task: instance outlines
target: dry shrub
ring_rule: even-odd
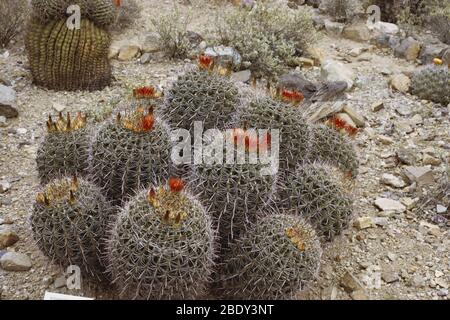
[[[24,28],[26,24],[26,20],[29,14],[29,5],[27,0],[0,0],[0,47],[5,48]]]

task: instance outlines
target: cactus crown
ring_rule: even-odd
[[[125,112],[125,117],[119,112],[117,115],[117,124],[130,131],[138,133],[143,133],[151,131],[154,129],[155,118],[154,115],[153,106],[150,106],[147,111],[141,106],[130,112]]]
[[[139,87],[134,89],[133,91],[133,95],[135,99],[152,99],[159,98],[162,96],[162,92],[159,92],[155,87],[151,86],[145,86],[143,87]]]
[[[184,188],[184,184],[182,180],[177,178],[171,178],[169,181],[169,188],[160,187],[157,189],[151,188],[148,193],[147,198],[149,203],[155,210],[156,215],[160,218],[163,223],[170,225],[174,227],[179,227],[181,224],[188,216],[186,209],[190,200],[188,198],[185,194],[181,192]]]
[[[46,206],[50,206],[54,202],[60,202],[67,201],[72,204],[76,198],[76,194],[78,190],[78,179],[76,175],[71,179],[67,178],[56,180],[49,184],[45,187],[44,191],[37,194],[36,201],[41,204],[45,204]]]
[[[306,249],[306,243],[310,242],[315,236],[315,235],[312,231],[312,229],[306,229],[301,226],[297,224],[286,229],[286,235],[295,246],[296,246],[299,251],[304,252]]]
[[[65,119],[61,111],[58,116],[58,120],[54,121],[50,115],[46,123],[48,132],[67,132],[76,131],[81,129],[85,127],[87,122],[87,117],[80,112],[78,112],[76,117],[72,120],[69,111]]]

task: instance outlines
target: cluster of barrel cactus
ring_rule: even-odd
[[[411,92],[421,98],[445,105],[445,106],[450,103],[450,71],[448,66],[440,65],[429,65],[417,71],[412,78],[411,87]]]
[[[111,0],[97,0],[93,1],[81,0],[72,1],[64,0],[32,0],[33,14],[29,24],[26,39],[26,45],[33,79],[36,84],[50,89],[71,91],[82,90],[99,90],[109,85],[111,78],[111,69],[108,57],[108,53],[111,40],[107,27],[115,21],[115,8]],[[71,5],[79,5],[81,17],[79,27],[74,23],[73,28],[68,25],[70,15],[67,11]]]
[[[348,225],[352,214],[351,179],[357,174],[357,157],[349,140],[332,128],[308,123],[299,113],[297,98],[294,104],[279,101],[272,97],[248,96],[229,80],[226,68],[215,67],[210,59],[202,56],[198,68],[181,75],[172,86],[169,94],[161,95],[153,87],[135,88],[132,103],[98,126],[88,126],[84,116],[51,118],[47,122],[48,134],[38,152],[38,168],[42,183],[48,185],[38,194],[31,221],[35,237],[44,253],[62,265],[79,264],[92,275],[102,275],[116,287],[120,297],[139,299],[195,299],[210,294],[225,298],[284,299],[294,298],[299,290],[304,290],[317,274],[320,264],[322,242],[334,240]],[[218,160],[203,147],[203,163],[187,166],[190,178],[183,180],[174,173],[171,152],[174,143],[169,124],[191,130],[195,120],[202,120],[206,129],[226,127],[225,142],[216,146],[225,158]],[[279,166],[251,160],[252,155],[274,154],[279,139]],[[201,144],[210,146],[224,130],[210,137],[203,135]],[[262,135],[253,135],[250,126],[264,131]],[[84,177],[79,179],[61,178],[75,174]],[[235,161],[226,162],[230,154]]]

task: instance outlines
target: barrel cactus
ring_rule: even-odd
[[[71,5],[79,5],[80,11],[82,17],[91,21],[97,25],[105,28],[115,22],[116,14],[116,10],[112,0],[31,0],[33,11],[35,17],[45,24],[53,20],[66,19],[71,14],[66,12]]]
[[[86,174],[88,169],[89,148],[90,140],[89,135],[90,131],[86,125],[86,117],[80,113],[72,120],[69,112],[66,118],[60,113],[58,119],[54,121],[50,115],[47,124],[47,134],[38,149],[36,161],[40,180],[42,184],[48,183],[50,180],[68,175],[72,175],[76,174],[80,176]]]
[[[239,99],[238,94],[238,90],[232,81],[225,76],[200,68],[196,68],[187,72],[179,77],[168,91],[166,95],[165,112],[171,126],[188,130],[192,130],[194,121],[202,121],[205,128],[209,129],[213,128],[224,129],[236,110],[237,104]]]
[[[122,210],[110,233],[107,252],[108,260],[108,270],[112,276],[114,284],[119,288],[121,296],[134,299],[194,299],[203,295],[209,283],[213,265],[214,249],[214,234],[209,217],[200,203],[188,192],[183,189],[183,181],[172,177],[169,181],[169,187],[150,187],[149,191],[142,191],[129,201]]]
[[[271,204],[277,180],[276,174],[268,174],[266,164],[259,163],[251,163],[247,157],[243,162],[238,161],[239,155],[248,157],[250,144],[246,144],[246,148],[240,149],[237,139],[232,145],[224,144],[224,156],[230,151],[226,149],[230,147],[235,156],[234,161],[221,163],[204,163],[196,166],[191,181],[193,187],[213,217],[215,227],[218,231],[220,246],[220,257],[222,257],[230,242],[239,237],[246,231],[251,223],[256,221],[258,213],[264,207]],[[230,134],[235,135],[235,131],[231,129]]]
[[[314,279],[319,269],[322,251],[320,243],[313,228],[301,218],[290,215],[281,214],[267,216],[258,222],[245,236],[233,243],[227,261],[223,267],[222,284],[222,293],[224,297],[238,299],[293,299],[298,292],[305,289],[310,281]]]
[[[42,192],[38,193],[31,218],[31,223],[33,234],[38,246],[42,252],[56,263],[65,268],[70,265],[76,265],[80,267],[84,274],[95,279],[105,280],[105,267],[102,257],[104,252],[107,227],[114,218],[114,211],[96,186],[85,180],[74,177],[73,179],[65,178],[55,180],[45,186]]]
[[[446,106],[446,105],[450,103],[450,72],[447,66],[430,65],[416,72],[412,78],[411,87],[411,92],[420,98],[432,101]]]
[[[258,96],[250,100],[250,102],[242,107],[239,112],[239,122],[246,123],[255,128],[266,129],[278,129],[280,137],[279,146],[279,154],[280,166],[283,170],[289,168],[295,168],[298,162],[304,160],[307,156],[309,152],[310,134],[310,129],[307,121],[303,118],[295,107],[272,99],[268,97]]]
[[[333,167],[318,163],[312,163],[299,166],[296,170],[288,173],[284,179],[285,185],[279,189],[277,193],[279,198],[278,205],[283,211],[291,214],[300,216],[309,222],[315,228],[318,235],[325,241],[331,241],[344,230],[348,227],[352,216],[353,209],[352,207],[353,203],[350,193],[352,183],[349,178]]]
[[[116,119],[106,122],[98,131],[91,147],[90,164],[90,172],[95,183],[103,189],[108,198],[115,204],[120,204],[141,188],[147,187],[152,183],[167,180],[171,171],[171,142],[167,125],[153,114],[153,109],[146,110],[139,106],[135,110],[118,113]]]
[[[64,90],[68,91],[85,90],[100,90],[109,85],[111,80],[111,69],[108,56],[111,39],[106,27],[115,21],[115,9],[113,3],[109,0],[96,0],[92,1],[84,0],[32,0],[33,14],[29,24],[25,42],[34,83],[52,90]],[[79,26],[74,24],[72,29],[69,22],[67,10],[72,5],[79,5],[81,17]]]
[[[310,151],[307,159],[312,162],[317,161],[327,163],[336,167],[351,177],[356,177],[358,173],[359,162],[357,154],[351,141],[344,135],[338,132],[334,129],[328,126],[321,124],[311,126],[311,130],[309,150]]]

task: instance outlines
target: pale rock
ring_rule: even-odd
[[[410,116],[412,114],[413,110],[412,110],[411,106],[404,104],[402,104],[395,107],[395,110],[399,115],[404,116]]]
[[[402,41],[400,45],[395,48],[394,52],[395,56],[406,59],[406,60],[411,61],[415,61],[417,58],[419,54],[421,49],[421,45],[420,42],[411,37],[408,37]]]
[[[405,168],[404,173],[405,175],[411,183],[415,182],[419,186],[423,186],[433,184],[435,180],[434,178],[433,171],[428,167],[415,167],[409,166]]]
[[[436,207],[436,210],[437,214],[443,214],[447,212],[448,208],[444,206],[438,204]]]
[[[27,134],[28,130],[25,128],[17,128],[16,131],[16,133],[20,135],[24,135]]]
[[[1,226],[0,229],[0,250],[4,249],[11,246],[15,244],[19,239],[18,235],[9,227],[5,226]]]
[[[1,180],[0,183],[0,193],[4,193],[8,191],[9,191],[10,187],[11,189],[11,184],[9,182],[5,180]]]
[[[389,223],[389,219],[385,217],[376,217],[372,219],[374,220],[373,221],[375,225],[383,227],[388,225]]]
[[[52,105],[53,109],[57,112],[60,113],[58,112],[63,112],[66,108],[66,106],[57,102],[54,102]]]
[[[357,229],[361,230],[373,227],[374,226],[374,222],[372,218],[370,217],[359,217],[361,218],[357,218],[354,222],[354,225]]]
[[[219,64],[221,64],[225,65],[230,64],[236,67],[240,66],[242,62],[242,58],[238,51],[235,49],[231,47],[221,46],[216,46],[214,47],[208,47],[205,51],[204,53],[209,56],[214,57],[215,61]]]
[[[354,108],[347,104],[343,108],[343,112],[344,112],[349,115],[357,127],[364,127],[365,125],[365,120],[363,116],[357,112]]]
[[[439,166],[442,162],[441,160],[430,155],[426,154],[425,154],[422,159],[423,165]]]
[[[391,271],[384,271],[381,276],[384,282],[389,283],[387,284],[393,283],[399,281],[399,277],[398,273]]]
[[[242,82],[245,83],[250,81],[251,77],[251,71],[249,70],[244,70],[242,71],[236,72],[231,75],[231,79],[238,82]]]
[[[343,287],[346,292],[350,294],[356,291],[360,291],[364,292],[364,288],[360,282],[354,275],[347,271],[340,281],[340,285]]]
[[[406,183],[400,178],[394,175],[388,173],[384,173],[381,178],[381,182],[386,185],[396,188],[402,188],[406,186]]]
[[[410,210],[414,208],[419,200],[418,198],[413,198],[405,197],[401,199],[402,204],[404,204],[408,210]]]
[[[423,287],[425,286],[425,282],[426,280],[423,276],[419,275],[414,275],[412,279],[411,280],[411,285],[418,288]]]
[[[447,289],[449,288],[448,282],[443,278],[436,278],[434,282],[442,288]]]
[[[419,114],[417,114],[413,116],[410,121],[411,124],[416,126],[420,124],[423,124],[423,119],[421,115]]]
[[[16,103],[16,94],[15,90],[7,86],[1,85],[0,86],[0,116],[2,116],[6,118],[15,118],[18,116],[18,112],[16,108],[14,107]]]
[[[414,130],[412,126],[410,124],[408,120],[403,120],[395,123],[395,128],[399,134],[409,134],[413,132]]]
[[[3,270],[8,271],[27,271],[32,268],[32,263],[30,259],[27,255],[21,253],[13,252],[6,252],[0,259],[0,265]]]
[[[372,23],[372,28],[377,31],[383,34],[395,35],[396,34],[399,32],[399,28],[396,24],[385,22],[379,21],[373,24]]]
[[[359,48],[354,48],[349,51],[349,55],[353,57],[357,57],[363,53],[365,51],[364,48],[358,47]]]
[[[392,212],[401,213],[406,211],[406,208],[401,202],[387,198],[379,198],[375,200],[375,206],[379,208],[381,210],[385,212]]]
[[[403,74],[396,74],[391,76],[389,82],[392,88],[400,92],[404,93],[408,92],[411,84],[411,79],[407,76]]]
[[[364,300],[369,300],[369,298],[365,291],[365,290],[361,289],[363,290],[357,290],[350,293],[350,297],[354,300],[361,300],[366,301]]]
[[[368,28],[366,24],[362,23],[359,23],[348,26],[346,26],[343,31],[343,37],[354,41],[363,42],[368,41],[370,38],[370,33]]]
[[[387,136],[382,135],[378,137],[378,142],[379,140],[382,144],[386,145],[390,145],[394,143],[394,140],[391,138]]]
[[[350,126],[354,128],[356,128],[356,125],[351,117],[346,113],[337,113],[335,116],[336,118],[341,120],[348,124]]]
[[[140,47],[136,45],[125,45],[121,47],[118,56],[118,60],[123,61],[129,61],[133,59],[139,55],[140,51]]]
[[[327,82],[342,81],[347,83],[347,89],[349,89],[354,85],[355,75],[351,67],[347,66],[340,62],[334,60],[328,59],[323,62],[321,70],[321,76],[323,80]]]
[[[384,107],[384,102],[380,101],[373,103],[371,107],[371,109],[373,112],[377,112],[382,110]]]
[[[4,127],[8,127],[6,126],[8,125],[6,117],[2,116],[0,116],[0,128]]]
[[[141,64],[148,64],[151,60],[152,56],[151,53],[147,52],[146,52],[144,53],[143,53],[139,60]]]
[[[439,270],[435,270],[435,277],[438,278],[442,277],[444,274],[443,272]]]

